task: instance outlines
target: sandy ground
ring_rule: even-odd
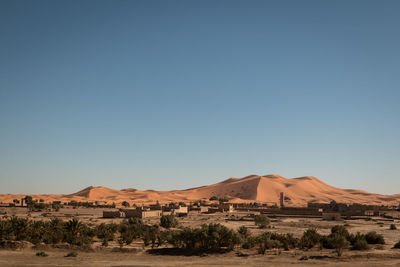
[[[39,257],[35,256],[37,251],[32,249],[26,249],[19,251],[0,250],[0,266],[138,266],[226,266],[279,266],[306,265],[323,266],[321,265],[338,266],[391,266],[400,265],[400,252],[377,251],[373,250],[361,253],[347,252],[340,258],[336,257],[334,253],[328,250],[320,251],[314,250],[305,252],[297,250],[287,252],[283,251],[279,256],[275,250],[266,255],[256,255],[254,250],[248,257],[239,257],[236,251],[224,254],[201,256],[163,256],[149,255],[145,251],[137,253],[127,253],[103,251],[104,252],[78,252],[77,258],[64,257],[69,251],[57,249],[47,250],[48,257]],[[304,255],[319,257],[326,257],[319,259],[311,259],[304,261],[299,260]],[[248,251],[242,250],[246,254]]]

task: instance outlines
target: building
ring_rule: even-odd
[[[118,210],[119,211],[103,211],[103,218],[120,218],[125,217],[125,214],[122,212]]]
[[[200,209],[199,212],[202,213],[207,213],[209,211],[209,207],[207,206],[200,206],[199,209]]]
[[[52,204],[59,205],[63,205],[68,204],[62,201],[53,201]]]
[[[218,208],[220,212],[233,212],[234,210],[233,204],[229,203],[224,203],[220,204]]]
[[[141,219],[155,217],[161,217],[162,213],[162,211],[160,210],[145,210],[141,208],[138,208],[134,209],[123,209],[122,212],[124,212],[126,218],[136,217]]]
[[[333,221],[337,221],[341,220],[341,214],[338,212],[326,212],[322,214],[323,220]]]
[[[188,207],[186,206],[179,206],[178,208],[172,209],[171,210],[171,214],[173,214],[177,216],[186,216],[188,213]]]
[[[366,216],[374,216],[375,215],[373,210],[366,210],[365,213]]]
[[[190,212],[194,211],[192,212],[204,213],[208,213],[209,209],[209,206],[191,206],[190,205],[189,210]]]

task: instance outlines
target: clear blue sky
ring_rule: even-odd
[[[251,174],[279,174],[286,177],[315,176],[329,184],[344,188],[357,188],[384,194],[400,193],[400,72],[400,1],[296,1],[22,1],[2,1],[0,5],[0,193],[72,193],[90,185],[101,185],[117,189],[128,188],[167,190],[179,189],[215,183],[231,177],[241,177]]]

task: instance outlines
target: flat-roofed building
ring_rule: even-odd
[[[157,217],[161,217],[162,213],[162,211],[160,210],[144,210],[140,208],[136,208],[138,209],[126,209],[122,210],[124,213],[126,218],[134,217],[142,219],[145,218]]]
[[[171,213],[178,216],[184,216],[188,214],[188,207],[186,206],[180,206],[177,208],[175,208],[171,210]]]
[[[125,214],[122,212],[118,210],[116,211],[103,211],[103,218],[118,218],[125,217]]]
[[[233,204],[229,203],[224,203],[219,205],[219,210],[222,212],[233,212],[234,210]]]

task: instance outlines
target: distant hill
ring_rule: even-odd
[[[96,187],[90,186],[76,193],[65,195],[33,195],[34,199],[43,198],[46,202],[55,200],[68,201],[74,200],[79,201],[103,201],[119,203],[125,201],[140,203],[146,203],[158,201],[161,202],[206,200],[213,196],[228,198],[232,202],[252,202],[275,203],[279,204],[279,196],[282,191],[285,196],[285,205],[290,206],[306,206],[308,202],[329,202],[333,200],[337,202],[350,203],[357,203],[381,205],[397,205],[400,201],[400,194],[388,196],[370,193],[360,190],[342,189],[331,186],[314,177],[310,176],[288,179],[278,175],[267,175],[261,176],[255,175],[251,175],[241,178],[231,178],[216,184],[183,190],[163,191],[146,190],[144,191],[131,188],[120,190],[116,190],[100,186]],[[25,195],[16,195],[6,194],[0,196],[0,202],[11,202],[15,198],[20,199]]]

